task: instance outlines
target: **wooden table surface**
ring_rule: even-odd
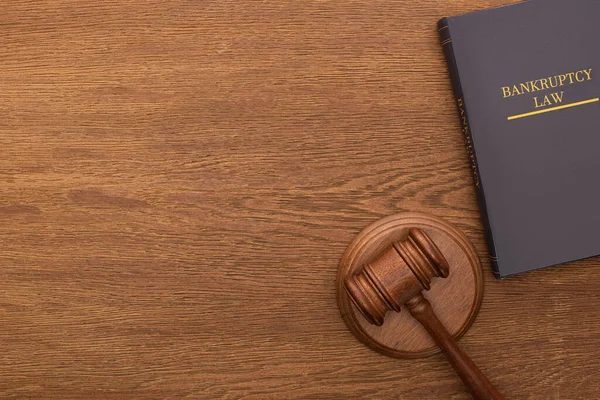
[[[437,214],[461,228],[474,243],[484,264],[486,291],[481,312],[461,344],[508,399],[598,399],[600,359],[600,260],[596,258],[501,281],[493,280],[453,96],[435,25],[439,17],[505,4],[512,0],[348,1],[100,1],[4,1],[0,6],[0,122],[2,195],[0,201],[0,398],[112,399],[141,398],[256,399],[467,399],[466,391],[440,354],[419,360],[395,360],[372,352],[352,337],[340,317],[335,301],[335,273],[344,248],[363,227],[379,218],[402,210]]]

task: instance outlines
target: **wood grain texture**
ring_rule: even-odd
[[[600,366],[600,262],[597,258],[497,282],[492,278],[468,164],[447,72],[435,25],[439,17],[504,4],[512,0],[348,1],[114,1],[14,0],[0,3],[0,179],[2,191],[0,202],[0,394],[1,398],[112,399],[136,398],[319,399],[468,399],[467,394],[440,354],[416,361],[386,358],[366,348],[347,331],[335,303],[335,278],[338,262],[346,246],[361,229],[378,218],[401,211],[419,211],[442,216],[465,231],[484,260],[486,292],[479,316],[460,344],[509,399],[596,399],[600,388],[597,377]]]

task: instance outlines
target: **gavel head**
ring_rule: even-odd
[[[406,240],[394,243],[380,254],[375,260],[363,266],[362,271],[355,275],[347,276],[344,281],[344,286],[351,300],[370,323],[379,326],[383,324],[386,312],[392,310],[399,312],[401,306],[424,290],[429,290],[431,281],[435,277],[441,277],[446,278],[449,274],[449,265],[439,249],[426,233],[419,229],[413,228],[409,232]]]

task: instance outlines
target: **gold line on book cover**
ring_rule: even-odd
[[[574,107],[581,106],[593,103],[599,102],[600,98],[594,98],[587,100],[578,102],[541,110],[526,113],[507,117],[509,121],[513,120],[532,116],[550,112],[561,110]]]

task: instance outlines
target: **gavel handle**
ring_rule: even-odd
[[[406,305],[410,312],[425,328],[436,343],[442,350],[453,367],[463,382],[471,392],[474,399],[479,400],[505,400],[500,393],[461,348],[439,320],[435,314],[429,301],[419,294],[407,302]]]

